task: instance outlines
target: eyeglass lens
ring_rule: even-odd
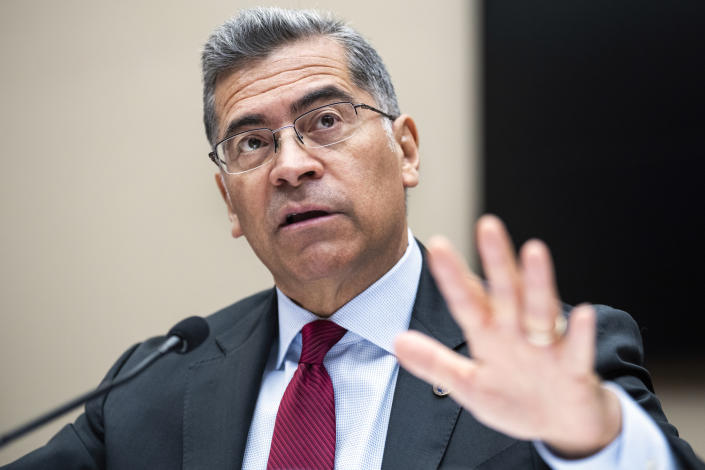
[[[357,127],[357,113],[353,104],[346,102],[332,104],[310,110],[293,121],[294,129],[304,145],[313,148],[325,147],[345,140],[350,137]],[[217,155],[226,164],[226,171],[233,173],[241,172],[253,169],[265,163],[276,152],[275,135],[289,125],[275,131],[268,129],[257,129],[237,134],[219,144],[216,148]]]

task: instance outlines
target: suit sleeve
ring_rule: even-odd
[[[650,374],[644,366],[643,348],[641,336],[637,324],[628,313],[603,306],[596,307],[598,317],[596,370],[603,380],[617,383],[647,412],[664,434],[680,469],[705,469],[705,464],[698,459],[689,444],[680,438],[677,429],[668,422],[654,391]]]
[[[65,426],[44,446],[1,468],[2,470],[101,470],[105,468],[104,428],[103,423],[103,408],[107,395],[92,400],[86,404],[84,413],[80,415],[74,423]],[[113,380],[121,370],[139,345],[134,345],[119,358],[106,375],[102,383]]]

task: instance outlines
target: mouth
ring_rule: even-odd
[[[328,216],[333,214],[333,213],[321,210],[313,210],[297,213],[290,213],[286,215],[283,222],[279,227],[285,227],[303,222]]]

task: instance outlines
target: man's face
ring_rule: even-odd
[[[402,116],[393,123],[393,139],[383,127],[386,118],[372,111],[357,109],[361,125],[349,139],[328,147],[313,149],[299,143],[290,127],[277,134],[280,144],[274,160],[250,172],[235,175],[217,174],[216,178],[228,206],[233,236],[245,236],[257,255],[271,272],[277,285],[288,295],[298,301],[296,293],[319,282],[331,282],[349,286],[360,282],[363,289],[390,268],[403,253],[407,242],[404,189],[418,183],[418,156],[414,123],[408,116]],[[307,110],[337,101],[348,101],[378,106],[370,95],[353,84],[349,74],[343,48],[332,39],[319,37],[286,45],[276,50],[265,59],[220,78],[216,84],[215,101],[219,140],[232,133],[253,128],[265,127],[276,129],[291,124],[294,119]],[[244,125],[233,128],[238,121]]]

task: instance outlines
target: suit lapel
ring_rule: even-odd
[[[431,385],[416,378],[404,369],[400,368],[393,400],[382,465],[382,470],[424,468],[429,469],[436,468],[441,460],[460,411],[460,406],[448,397],[438,397],[433,393]],[[464,339],[460,330],[450,318],[447,308],[428,270],[425,255],[417,295],[412,314],[410,329],[418,330],[437,339],[448,347],[455,349],[464,344]]]
[[[276,307],[276,298],[273,293],[268,299],[250,312],[241,312],[233,327],[217,337],[216,342],[222,354],[199,361],[189,368],[189,378],[184,407],[183,438],[183,470],[203,469],[206,465],[210,470],[241,469],[250,424],[258,396],[262,375],[271,346],[277,334]]]
[[[458,404],[449,397],[439,397],[434,394],[431,385],[415,377],[404,369],[400,368],[395,391],[386,440],[382,466],[382,470],[411,469],[433,469],[438,468],[445,454],[461,412],[465,413]],[[469,356],[467,345],[460,329],[452,318],[447,306],[434,281],[427,266],[424,251],[424,261],[410,327],[435,338],[449,348]],[[490,458],[507,447],[508,437],[490,430],[466,413],[463,419],[464,441],[471,442],[473,447],[467,449],[467,461],[469,468]]]

